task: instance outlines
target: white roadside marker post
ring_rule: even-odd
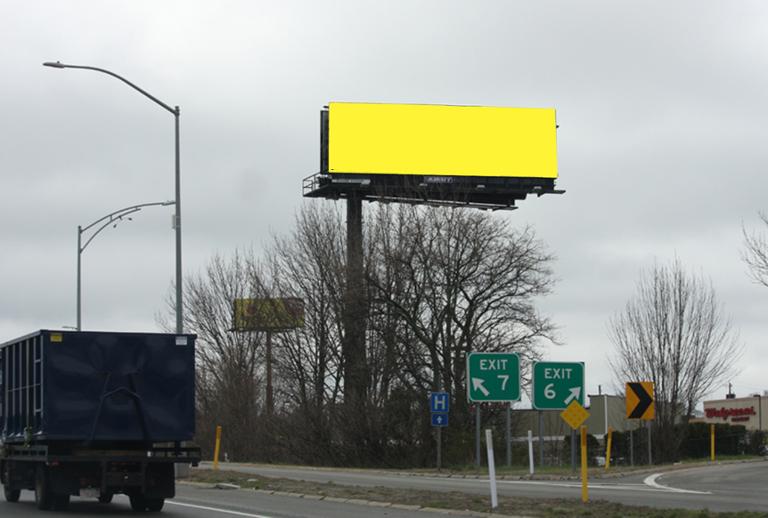
[[[486,440],[488,463],[491,498],[491,506],[493,510],[498,507],[497,488],[496,483],[495,464],[493,450],[492,433],[491,429],[486,429],[485,433],[486,435]]]
[[[534,470],[533,449],[533,444],[532,431],[528,429],[528,446],[529,468],[529,474],[532,475],[534,474]]]

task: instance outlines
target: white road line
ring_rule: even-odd
[[[712,494],[708,491],[699,491],[668,487],[656,482],[656,479],[663,475],[665,473],[657,473],[649,476],[644,479],[644,484],[645,484],[651,487],[663,490],[670,492],[680,493],[695,494]]]
[[[641,484],[635,484],[631,485],[627,484],[613,484],[609,485],[605,484],[598,484],[588,483],[589,489],[606,490],[633,491],[648,492],[659,491],[659,489],[645,486]],[[556,487],[581,488],[581,482],[577,483],[561,482],[557,483],[553,482],[537,481],[503,481],[503,483],[510,484],[529,484]]]
[[[642,484],[602,484],[588,483],[589,489],[602,490],[625,491],[651,492],[668,491],[663,489],[646,486]],[[536,481],[499,481],[500,484],[519,485],[536,485],[554,487],[581,488],[581,483],[558,482]]]
[[[590,489],[602,490],[625,491],[652,492],[692,492],[684,490],[674,490],[660,485],[652,486],[645,484],[612,484],[588,483]],[[498,480],[496,484],[503,485],[533,485],[550,487],[581,488],[581,482],[572,482],[550,481],[541,480],[537,481],[533,480]],[[454,479],[454,481],[464,483],[468,482],[482,484],[488,484],[488,479]],[[425,477],[435,481],[446,481],[452,479]],[[701,493],[705,495],[710,493]]]
[[[269,516],[235,511],[224,509],[205,506],[183,503],[176,501],[167,500],[166,504],[174,505],[178,506],[198,509],[203,510],[216,512],[226,514],[251,518],[274,518]]]

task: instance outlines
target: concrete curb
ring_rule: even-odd
[[[652,473],[669,472],[685,469],[697,468],[715,465],[724,465],[746,463],[755,463],[768,461],[768,456],[763,458],[737,459],[711,462],[707,461],[694,463],[681,463],[670,465],[642,467],[631,471],[590,472],[589,479],[612,479]],[[536,474],[532,475],[497,475],[497,480],[523,480],[546,481],[569,481],[580,480],[580,474],[565,475],[545,474]],[[455,478],[462,479],[480,479],[487,480],[487,475],[454,473],[402,472],[383,472],[392,475],[407,477]]]
[[[225,483],[216,483],[214,487],[217,489],[226,490],[236,490],[241,489],[241,486],[235,484]]]
[[[335,468],[312,466],[303,466],[253,463],[232,463],[231,470],[237,472],[237,466],[273,468],[294,468],[321,472],[342,469],[348,472],[371,473],[408,477],[454,478],[469,479],[487,479],[487,475],[468,473],[436,472],[422,471],[418,472],[378,469],[348,468]],[[598,471],[589,475],[589,479],[612,478],[618,478],[648,473],[672,471],[680,469],[712,465],[707,461],[697,463],[659,466],[651,466],[630,471],[605,473]],[[531,476],[526,474],[520,475],[497,475],[497,480],[579,480],[580,476],[576,474],[571,475],[563,474],[558,475],[538,474]],[[761,462],[768,460],[768,456],[764,457],[740,460],[715,461],[715,465],[738,463]],[[209,469],[209,462],[205,465],[200,464],[202,469]],[[226,464],[220,464],[221,468],[226,470]]]
[[[400,504],[389,502],[375,501],[360,499],[352,499],[312,494],[295,493],[289,492],[257,489],[253,490],[248,489],[238,488],[241,491],[250,491],[264,495],[278,496],[298,498],[303,498],[309,500],[322,500],[337,503],[341,503],[364,506],[388,508],[444,515],[454,515],[469,516],[477,518],[528,518],[520,515],[507,515],[495,513],[487,513],[465,510],[436,508],[432,507],[426,507],[415,504]],[[217,489],[216,485],[211,484],[187,481],[177,481],[179,484],[210,489]]]

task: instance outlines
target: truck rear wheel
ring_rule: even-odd
[[[132,509],[137,512],[142,512],[147,510],[147,499],[141,494],[133,494],[129,495],[130,503]]]
[[[61,511],[65,510],[69,507],[70,501],[70,494],[54,494],[53,499],[53,509]]]
[[[47,468],[44,466],[38,466],[35,476],[35,501],[38,509],[43,510],[50,510],[53,503],[53,495],[50,489],[50,485],[48,477]]]
[[[146,499],[147,510],[154,512],[158,512],[162,510],[164,506],[165,499],[161,498],[154,499]]]
[[[8,486],[4,486],[4,496],[6,501],[12,503],[18,502],[20,498],[20,490],[17,489],[15,490],[10,489]]]

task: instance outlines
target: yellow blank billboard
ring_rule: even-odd
[[[304,304],[302,299],[296,298],[245,298],[234,300],[234,309],[233,330],[238,331],[279,331],[304,327]]]
[[[328,148],[328,173],[390,174],[412,175],[557,178],[556,124],[555,109],[399,104],[329,103]]]

